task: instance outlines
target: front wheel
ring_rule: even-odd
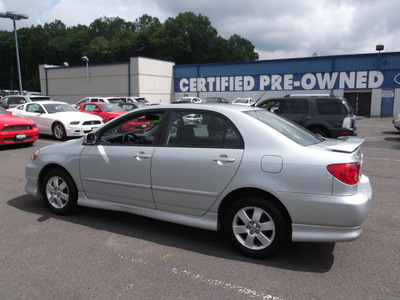
[[[58,122],[54,124],[52,129],[53,133],[53,135],[57,140],[62,141],[66,140],[67,137],[65,128],[64,127],[61,123]]]
[[[69,174],[62,170],[58,169],[54,169],[47,173],[42,183],[42,192],[44,201],[51,211],[57,214],[68,214],[72,212],[76,209],[77,205],[77,189],[73,180]]]
[[[224,219],[224,229],[228,236],[239,250],[249,256],[256,258],[261,258],[269,256],[277,251],[287,239],[288,235],[288,227],[280,210],[265,199],[258,197],[248,197],[240,200],[232,205]]]

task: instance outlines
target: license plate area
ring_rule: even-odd
[[[26,134],[24,133],[18,133],[17,135],[16,133],[15,139],[18,140],[22,140],[26,139]]]

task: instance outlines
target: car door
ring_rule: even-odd
[[[26,117],[34,121],[39,131],[39,133],[47,133],[51,132],[52,119],[49,119],[49,117],[47,113],[42,105],[34,102],[26,104],[25,114]]]
[[[151,187],[150,169],[153,156],[155,150],[156,138],[158,131],[156,126],[147,131],[139,132],[123,131],[128,127],[126,124],[144,115],[140,114],[132,117],[127,117],[116,122],[112,122],[98,133],[99,143],[95,145],[85,147],[81,154],[80,165],[81,180],[84,192],[87,198],[110,202],[116,202],[121,204],[151,208],[155,208]],[[157,120],[162,119],[163,112],[154,112],[145,116],[150,119]]]
[[[183,120],[187,115],[195,114],[199,115],[198,111],[187,110],[185,111],[175,111],[172,116],[167,133],[163,142],[163,146],[156,149],[153,156],[151,172],[154,199],[158,210],[197,216],[203,215],[213,204],[232,179],[240,164],[244,150],[243,140],[234,125],[223,116],[207,112],[201,114],[203,118],[202,124],[192,125],[185,124]]]

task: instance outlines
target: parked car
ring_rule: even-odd
[[[131,102],[122,102],[118,104],[123,110],[128,111],[141,107],[147,106],[151,105],[149,103],[141,102],[135,102],[137,103]]]
[[[4,108],[5,109],[9,109],[9,105],[5,102],[3,98],[0,98],[0,107]]]
[[[34,121],[36,124],[40,134],[44,134],[53,135],[58,140],[62,141],[67,139],[67,137],[79,137],[94,130],[103,124],[102,118],[97,116],[81,112],[68,103],[53,101],[41,101],[22,104],[14,108],[10,109],[13,115],[28,118]]]
[[[4,108],[0,107],[0,145],[17,144],[25,143],[32,144],[38,139],[38,130],[35,123],[32,120],[15,116],[5,110]]]
[[[330,242],[355,240],[361,233],[363,224],[367,216],[371,198],[371,187],[368,177],[362,174],[362,154],[360,146],[364,139],[359,137],[349,137],[337,140],[320,138],[299,126],[264,109],[244,106],[222,105],[165,104],[133,110],[107,123],[82,138],[71,141],[66,144],[55,144],[36,151],[26,169],[26,192],[33,195],[42,196],[49,209],[56,214],[70,214],[79,206],[84,206],[128,212],[165,221],[211,230],[224,230],[235,246],[245,254],[254,257],[263,257],[273,254],[287,241]],[[123,125],[142,116],[151,123],[151,128],[141,132],[127,132],[122,130]],[[191,114],[201,115],[210,122],[199,125],[184,125],[182,119]]]
[[[143,97],[120,97],[120,98],[122,102],[131,103],[149,103],[149,101]]]
[[[278,114],[300,125],[314,133],[325,137],[336,138],[340,136],[356,136],[357,134],[355,123],[356,118],[348,102],[344,98],[327,94],[309,94],[305,95],[299,94],[295,94],[284,97],[268,99],[256,102],[256,106],[268,109],[270,111]]]
[[[208,98],[204,99],[202,103],[208,103],[206,104],[215,103],[219,103],[230,104],[230,102],[224,98],[222,97],[206,97]]]
[[[78,107],[78,105],[85,103],[94,102],[112,103],[117,103],[121,102],[121,99],[118,97],[86,97],[79,101],[73,106]]]
[[[395,115],[394,114],[393,120],[394,121],[392,121],[395,128],[400,131],[400,113],[399,113]]]
[[[249,106],[253,105],[255,102],[255,100],[251,98],[237,98],[232,101],[232,104],[238,105]]]
[[[2,102],[1,106],[6,109],[13,108],[19,105],[24,103],[40,101],[51,100],[50,96],[45,96],[33,94],[27,94],[25,95],[8,95],[3,97],[1,102]]]
[[[197,97],[182,97],[177,100],[177,103],[202,103],[202,99],[201,99]]]
[[[117,117],[126,112],[126,111],[121,108],[120,106],[110,103],[92,102],[94,103],[90,102],[88,103],[84,103],[77,106],[77,109],[82,112],[93,114],[101,117],[102,118],[104,123],[105,123],[114,118]]]
[[[185,125],[199,125],[203,123],[203,118],[202,114],[187,114],[182,118]]]

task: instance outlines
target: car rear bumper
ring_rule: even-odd
[[[357,239],[360,235],[364,226],[362,225],[355,227],[334,227],[322,226],[310,225],[296,224],[292,224],[292,241],[297,242],[336,242],[351,241]]]
[[[335,241],[348,241],[356,239],[361,233],[363,224],[367,218],[372,196],[372,189],[368,177],[363,175],[360,179],[357,193],[347,196],[342,195],[336,196],[295,194],[291,195],[285,195],[284,203],[292,219],[292,241],[298,241],[320,242]]]

